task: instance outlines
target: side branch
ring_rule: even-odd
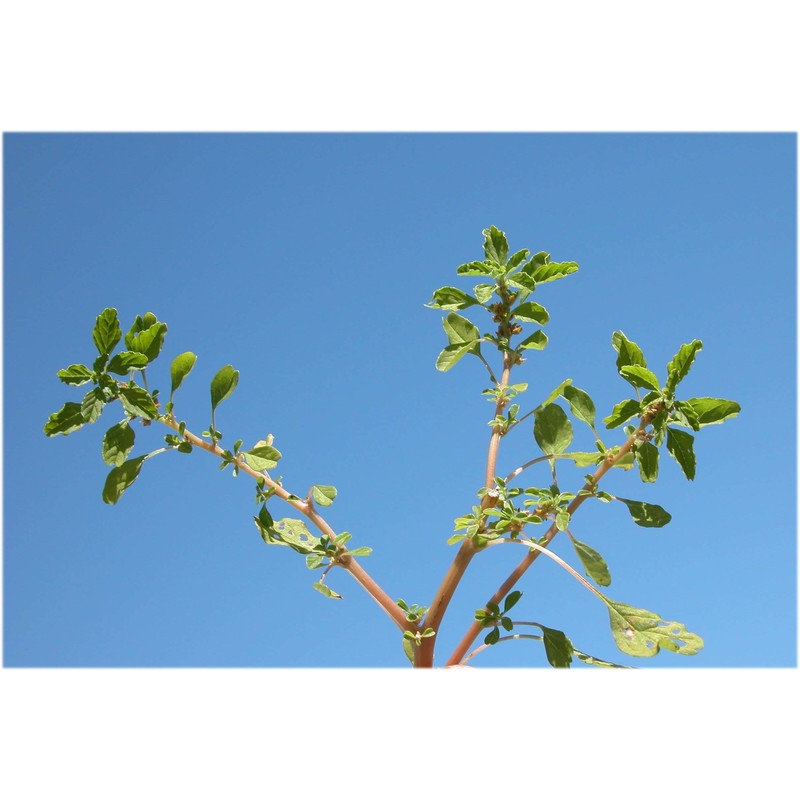
[[[590,492],[596,487],[602,477],[623,457],[630,451],[636,441],[650,423],[654,414],[646,414],[642,418],[637,430],[630,436],[615,455],[602,463],[582,489]],[[540,554],[540,550],[532,550],[522,559],[502,585],[487,603],[500,603]],[[477,621],[473,621],[463,638],[450,657],[445,666],[450,666],[460,663],[479,634],[482,628]],[[586,494],[576,496],[566,508],[571,516],[590,495]],[[554,522],[545,535],[545,548],[559,531]]]
[[[404,612],[374,580],[355,559],[345,554],[337,563],[351,575],[373,598],[389,616],[401,630],[416,630],[416,626],[407,620]],[[275,494],[309,519],[322,534],[333,540],[336,534],[329,525],[318,513],[312,503],[298,499],[293,499],[293,495],[263,472],[258,472],[247,464],[241,458],[236,461],[237,468],[255,478],[263,480],[273,490]],[[183,438],[194,446],[219,456],[220,450],[216,444],[208,442],[187,430],[183,430]],[[159,419],[170,428],[179,431],[179,425],[173,417],[164,416]]]

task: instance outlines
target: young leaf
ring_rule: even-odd
[[[521,264],[529,256],[529,249],[523,249],[513,254],[508,260],[506,267],[507,272],[510,272]]]
[[[81,404],[81,412],[86,423],[94,423],[100,415],[105,404],[102,391],[98,386],[86,393]]]
[[[489,228],[484,230],[483,234],[485,238],[484,245],[484,250],[487,260],[493,261],[500,265],[504,265],[508,255],[508,245],[505,233],[499,230],[494,225]]]
[[[322,485],[314,485],[312,488],[312,494],[314,502],[318,505],[323,506],[330,506],[337,495],[337,491],[334,486]]]
[[[677,622],[666,622],[658,615],[652,612],[634,607],[605,598],[609,611],[611,630],[618,648],[623,652],[632,656],[645,657],[655,656],[662,647],[678,654],[689,655],[697,654],[703,647],[704,643],[701,637],[686,630],[685,625]]]
[[[572,543],[576,553],[580,559],[584,567],[586,575],[591,578],[600,586],[609,586],[611,583],[611,577],[607,564],[601,555],[595,550],[588,545],[573,538]]]
[[[618,371],[625,366],[635,366],[648,367],[642,351],[637,344],[627,339],[624,333],[620,331],[617,331],[612,334],[612,345],[618,354],[616,363]]]
[[[741,408],[739,404],[732,401],[722,399],[705,397],[703,398],[693,398],[686,401],[692,408],[696,414],[698,422],[700,427],[713,424],[720,424],[727,419],[734,417],[740,412]]]
[[[668,451],[677,462],[688,480],[693,480],[695,476],[696,461],[693,449],[694,437],[687,432],[671,427],[667,427],[666,432],[666,446]]]
[[[549,315],[546,309],[540,304],[533,302],[524,302],[511,311],[517,319],[524,321],[536,322],[542,325],[546,324],[549,320]]]
[[[132,385],[120,388],[119,393],[120,400],[125,412],[132,416],[137,416],[147,419],[157,419],[159,415],[158,409],[150,394],[144,388]]]
[[[558,406],[552,403],[534,411],[534,437],[544,453],[550,455],[564,452],[573,439],[573,432],[571,424],[565,412]]]
[[[198,356],[191,352],[185,352],[175,357],[170,367],[171,383],[170,402],[176,390],[180,387],[195,365]]]
[[[283,455],[275,448],[260,441],[255,447],[248,451],[242,451],[248,465],[257,471],[261,471],[274,468]]]
[[[522,596],[522,592],[517,590],[512,592],[507,595],[504,601],[503,610],[504,614],[508,612],[519,600]]]
[[[229,364],[220,369],[212,380],[210,388],[212,412],[216,410],[217,406],[231,395],[235,389],[237,385],[240,373]]]
[[[73,402],[67,402],[59,411],[50,415],[43,429],[46,436],[50,437],[59,434],[67,435],[79,429],[86,423],[82,413],[82,408],[81,404]]]
[[[634,452],[636,462],[639,468],[640,475],[642,482],[655,482],[658,475],[658,468],[659,452],[657,447],[649,442],[645,441],[640,443],[635,447]]]
[[[562,278],[577,271],[578,269],[578,264],[574,262],[564,262],[562,263],[548,263],[540,265],[530,271],[526,267],[525,272],[529,274],[534,279],[537,284],[548,282]]]
[[[372,552],[372,548],[367,546],[361,546],[347,551],[347,556],[369,556]]]
[[[584,391],[571,385],[566,385],[562,391],[562,394],[569,404],[572,413],[577,419],[586,422],[594,431],[596,411],[594,404],[589,395]]]
[[[427,307],[449,310],[455,310],[462,309],[479,304],[477,300],[459,289],[452,287],[443,287],[435,291],[431,300]]]
[[[569,668],[572,660],[573,648],[571,641],[563,632],[539,625],[543,632],[543,638],[546,656],[548,661],[553,668]]]
[[[107,504],[116,504],[122,495],[134,482],[138,476],[142,465],[144,461],[149,456],[145,455],[124,462],[120,465],[113,468],[109,473],[106,479],[102,495],[103,502]]]
[[[622,377],[635,387],[659,391],[660,387],[657,376],[651,371],[645,367],[633,365],[619,367],[619,372]]]
[[[121,330],[115,308],[106,308],[101,314],[97,316],[95,326],[93,332],[93,341],[101,356],[108,356],[119,341],[121,337]]]
[[[547,335],[542,330],[538,330],[517,345],[517,349],[532,349],[543,350],[547,344],[548,340]]]
[[[473,292],[479,304],[484,304],[491,298],[495,291],[495,284],[480,284],[473,287]]]
[[[543,408],[547,406],[557,399],[563,392],[564,388],[572,383],[572,379],[568,378],[561,382],[537,408]]]
[[[70,385],[78,386],[84,384],[90,380],[92,376],[92,370],[87,366],[80,364],[73,364],[66,368],[57,372],[57,377],[63,382]]]
[[[312,584],[313,588],[315,589],[325,596],[332,599],[343,599],[342,595],[338,594],[325,584],[320,581]]]
[[[459,266],[455,272],[459,275],[469,276],[482,275],[492,275],[492,270],[491,266],[484,262],[474,261]]]
[[[620,402],[613,407],[610,415],[603,419],[607,429],[616,428],[623,424],[633,417],[638,415],[640,411],[640,404],[637,400],[629,399]]]
[[[158,322],[156,317],[152,312],[148,312],[143,317],[137,316],[131,328],[125,337],[125,344],[128,350],[146,355],[147,362],[151,362],[157,358],[163,346],[167,328],[166,323]]]
[[[643,527],[662,527],[670,522],[672,516],[666,511],[661,506],[627,499],[617,496],[616,499],[624,503],[627,507],[635,523]]]
[[[120,375],[125,375],[132,370],[141,369],[147,366],[148,360],[145,354],[131,351],[122,351],[114,356],[110,361],[107,367],[107,371]]]
[[[477,327],[467,319],[455,313],[450,313],[442,321],[445,332],[451,345],[458,345],[462,346],[470,344],[475,345],[480,339],[480,333]]]
[[[667,367],[668,378],[665,387],[670,394],[674,393],[676,387],[688,373],[693,363],[697,353],[702,349],[702,342],[694,339],[691,343],[682,345],[678,352],[668,364]]]
[[[323,565],[324,557],[322,554],[312,553],[307,555],[306,556],[306,565],[307,569],[312,570],[318,568]]]
[[[102,459],[108,466],[122,466],[134,445],[135,434],[126,419],[109,429],[103,437],[102,446]]]

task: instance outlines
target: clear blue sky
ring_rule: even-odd
[[[12,135],[4,138],[4,664],[8,666],[405,666],[398,630],[345,572],[328,580],[346,599],[329,601],[310,588],[315,576],[291,550],[265,547],[250,518],[257,509],[251,479],[220,472],[208,453],[166,454],[145,463],[140,479],[114,508],[102,503],[101,435],[120,416],[110,407],[97,424],[69,436],[46,439],[41,429],[49,414],[83,392],[58,383],[56,370],[94,358],[91,332],[95,316],[108,305],[119,309],[125,330],[134,316],[151,310],[170,325],[165,350],[148,377],[166,395],[170,360],[189,349],[199,361],[176,398],[176,414],[198,433],[208,424],[208,382],[219,367],[231,362],[241,373],[239,388],[217,411],[225,444],[275,434],[286,488],[303,495],[311,483],[335,484],[340,494],[326,516],[334,527],[375,550],[363,563],[391,596],[427,605],[456,550],[446,545],[454,518],[468,511],[482,482],[491,408],[480,393],[488,383],[478,360],[466,359],[445,375],[433,368],[445,340],[438,311],[423,308],[434,288],[477,283],[454,275],[457,264],[482,257],[481,229],[493,224],[506,231],[513,251],[524,247],[581,264],[578,274],[543,287],[535,298],[550,310],[549,346],[518,369],[514,379],[531,383],[523,413],[567,376],[593,396],[600,418],[629,393],[615,370],[610,334],[619,328],[638,343],[659,373],[681,344],[699,337],[705,346],[683,387],[687,396],[721,396],[741,403],[740,417],[699,431],[697,479],[690,484],[663,455],[659,483],[644,486],[633,472],[613,475],[606,490],[667,507],[674,521],[661,530],[636,527],[621,504],[580,509],[571,529],[605,556],[614,576],[607,596],[682,622],[705,638],[705,651],[691,659],[666,652],[646,661],[625,658],[613,644],[604,607],[556,565],[542,558],[524,577],[518,615],[565,631],[579,650],[640,667],[783,667],[796,665],[796,308],[796,137],[788,134]],[[524,552],[502,546],[477,557],[450,607],[437,649],[439,659],[449,653],[473,617]],[[547,666],[540,644],[522,641],[499,645],[474,659],[475,666]],[[539,453],[526,422],[502,444],[500,466],[507,471]],[[159,447],[164,430],[156,425],[138,434],[137,455]],[[584,470],[563,470],[562,488],[576,487]],[[558,537],[553,550],[576,564],[569,544]],[[529,482],[545,485],[544,470]]]

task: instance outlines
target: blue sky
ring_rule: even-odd
[[[690,484],[664,455],[658,483],[644,486],[633,472],[608,476],[607,491],[665,506],[674,518],[665,529],[637,528],[621,504],[580,509],[571,530],[605,556],[613,575],[607,596],[682,622],[706,639],[702,654],[689,658],[666,652],[646,661],[627,658],[615,648],[603,606],[555,564],[542,558],[522,580],[518,616],[566,631],[579,650],[641,668],[796,666],[795,370],[796,137],[788,134],[499,134],[11,135],[4,137],[4,664],[8,666],[164,666],[403,667],[406,663],[396,627],[348,575],[332,573],[328,581],[346,600],[329,601],[310,588],[315,577],[294,552],[264,546],[250,518],[257,511],[251,479],[220,472],[210,455],[168,453],[146,462],[140,478],[115,507],[102,504],[101,435],[120,415],[108,408],[98,423],[67,437],[45,438],[41,429],[49,414],[83,393],[58,383],[56,370],[91,358],[94,317],[107,305],[118,308],[126,330],[135,315],[151,310],[170,325],[164,350],[148,377],[166,395],[170,360],[188,349],[199,355],[197,365],[176,397],[176,413],[197,434],[207,427],[209,378],[226,363],[241,371],[238,389],[218,410],[217,423],[228,445],[240,437],[248,446],[271,431],[284,457],[277,472],[298,495],[314,483],[336,485],[340,496],[324,516],[375,552],[362,563],[391,596],[426,605],[456,551],[446,545],[454,518],[469,511],[483,476],[491,407],[479,393],[488,385],[479,361],[467,358],[445,375],[434,370],[436,355],[446,343],[439,311],[424,308],[435,288],[452,284],[468,291],[477,280],[455,277],[456,265],[482,257],[482,228],[495,224],[507,233],[512,251],[525,247],[580,264],[579,273],[542,287],[535,298],[550,310],[548,349],[533,354],[513,375],[531,386],[520,402],[526,412],[567,376],[593,396],[600,418],[630,393],[615,369],[611,333],[620,329],[639,344],[659,374],[681,344],[698,337],[705,345],[683,386],[686,396],[724,397],[741,403],[739,418],[699,431],[697,479]],[[473,616],[521,557],[523,548],[501,547],[477,557],[449,609],[437,648],[439,660],[450,653]],[[547,666],[538,642],[503,643],[476,657],[475,666]],[[501,446],[500,469],[504,473],[539,453],[525,422]],[[157,425],[137,433],[137,455],[159,447],[164,432]],[[583,469],[559,472],[562,488],[578,488]],[[560,536],[552,549],[578,566],[572,550]],[[547,472],[529,472],[532,485],[545,485]],[[575,424],[581,450],[593,444]]]

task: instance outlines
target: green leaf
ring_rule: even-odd
[[[609,611],[611,630],[618,648],[626,654],[639,657],[651,657],[656,655],[662,647],[676,653],[686,655],[695,655],[703,648],[704,643],[701,637],[688,631],[682,623],[664,621],[658,614],[642,609],[637,608],[605,598]]]
[[[632,669],[630,667],[594,657],[576,650],[573,651],[577,658],[588,665],[592,665],[604,668],[609,668]]]
[[[67,402],[59,411],[50,415],[43,429],[46,436],[50,437],[58,434],[67,435],[79,429],[85,424],[85,420],[83,416],[81,404],[73,402]]]
[[[704,398],[693,398],[686,401],[692,408],[696,414],[698,422],[700,427],[713,424],[720,424],[727,419],[737,416],[741,409],[740,405],[735,402],[723,399],[703,397]]]
[[[57,372],[57,377],[63,382],[70,385],[78,386],[87,383],[92,377],[92,370],[87,366],[80,364],[73,364],[66,368]]]
[[[638,415],[640,411],[640,404],[637,400],[629,399],[616,404],[612,410],[609,416],[603,419],[607,429],[610,429],[618,427],[626,422],[631,418]]]
[[[218,405],[232,394],[238,384],[239,372],[230,365],[226,365],[216,374],[212,380],[210,388],[212,412],[216,409]]]
[[[678,352],[668,364],[667,369],[668,376],[665,389],[671,394],[674,393],[676,387],[687,375],[695,359],[696,355],[703,347],[701,340],[693,340],[691,343],[682,345]]]
[[[504,601],[503,610],[504,614],[511,610],[513,607],[519,600],[522,596],[522,592],[517,590],[512,592],[507,595]]]
[[[658,475],[658,468],[659,452],[657,447],[648,441],[645,441],[638,444],[634,449],[634,454],[638,466],[642,482],[655,482]]]
[[[314,485],[312,488],[312,494],[314,502],[318,505],[323,506],[330,506],[337,495],[337,491],[334,486],[322,485]]]
[[[478,329],[475,325],[465,318],[455,313],[450,313],[442,321],[445,332],[451,345],[457,345],[461,346],[469,344],[476,345],[481,337]]]
[[[671,421],[676,424],[682,425],[696,431],[700,430],[699,418],[694,408],[687,401],[675,401],[673,408]]]
[[[617,496],[616,499],[624,503],[627,507],[635,523],[643,527],[662,527],[670,522],[672,516],[666,511],[661,506],[628,499]]]
[[[306,567],[311,570],[321,567],[325,558],[322,554],[312,553],[307,555],[306,556]]]
[[[477,275],[492,275],[492,269],[490,265],[484,262],[474,261],[459,266],[456,271],[458,275],[472,276]]]
[[[688,480],[693,480],[695,476],[696,460],[693,448],[694,437],[687,432],[671,427],[667,427],[666,436],[666,446],[668,451],[677,462]]]
[[[564,388],[572,383],[572,379],[568,378],[561,382],[537,408],[543,408],[549,405],[563,394]]]
[[[434,292],[431,300],[427,307],[449,310],[456,310],[465,308],[479,304],[477,300],[459,289],[450,286],[438,289]]]
[[[618,371],[625,366],[633,366],[648,367],[642,351],[637,344],[627,339],[624,333],[620,331],[617,331],[612,334],[612,345],[618,354],[616,363]]]
[[[573,432],[571,424],[565,412],[557,405],[551,403],[534,411],[534,436],[542,451],[548,455],[564,452],[573,439]]]
[[[93,332],[93,341],[101,356],[108,356],[119,341],[121,337],[121,330],[115,308],[106,308],[101,314],[97,316],[95,326]]]
[[[540,265],[531,271],[524,269],[534,279],[537,284],[544,283],[560,279],[579,270],[578,264],[574,262],[567,262],[559,263],[552,262]]]
[[[591,578],[600,586],[609,586],[611,582],[610,572],[606,562],[600,554],[588,545],[573,538],[572,543],[576,553],[580,559],[584,567],[586,575]]]
[[[460,345],[447,345],[441,352],[437,358],[435,368],[439,371],[445,372],[452,368],[462,358],[469,353],[475,352],[474,347],[470,345],[466,346]]]
[[[102,495],[103,502],[107,504],[116,504],[122,495],[134,482],[138,476],[142,465],[144,461],[149,456],[145,455],[124,462],[120,465],[113,468],[109,473],[106,479]]]
[[[473,292],[477,300],[480,304],[484,304],[491,298],[495,291],[495,284],[480,284],[473,287]]]
[[[262,536],[267,544],[279,544],[288,546],[297,552],[305,554],[313,552],[321,540],[310,533],[303,521],[294,519],[284,518],[274,523],[270,532],[270,541],[265,537],[262,529]]]
[[[500,635],[499,629],[494,626],[484,638],[484,643],[488,645],[492,645],[498,642]]]
[[[81,404],[81,412],[86,423],[91,423],[95,422],[102,412],[105,402],[102,391],[98,386],[86,393]]]
[[[548,661],[553,668],[569,668],[572,660],[573,648],[571,641],[563,632],[539,625],[543,632],[543,638],[546,656]]]
[[[529,249],[523,249],[513,254],[508,260],[505,271],[510,272],[522,263],[529,256]]]
[[[547,335],[541,330],[537,330],[530,336],[525,339],[517,345],[517,350],[526,349],[532,349],[543,350],[547,344],[548,340]]]
[[[596,411],[594,404],[589,395],[584,391],[571,385],[566,385],[562,391],[562,394],[569,404],[572,414],[578,419],[586,423],[594,430]]]
[[[274,468],[282,456],[281,452],[269,445],[264,441],[260,441],[250,450],[242,452],[248,465],[257,471],[261,471]]]
[[[122,466],[134,446],[135,434],[133,430],[129,425],[128,420],[124,420],[109,429],[103,437],[102,446],[102,459],[108,466]]]
[[[521,304],[512,310],[513,315],[518,319],[524,321],[536,322],[542,325],[546,324],[549,320],[549,315],[546,309],[541,305],[537,303],[529,301]]]
[[[596,451],[594,452],[581,452],[563,453],[561,458],[567,458],[573,461],[577,466],[582,467],[597,465],[602,461],[604,457],[602,453]]]
[[[484,250],[487,260],[493,261],[501,265],[505,264],[508,254],[508,245],[505,233],[492,226],[482,231],[485,238],[484,245]]]
[[[109,363],[107,367],[107,371],[120,375],[124,375],[132,370],[141,369],[147,366],[148,360],[145,354],[131,351],[122,351],[114,356]]]
[[[343,599],[342,595],[338,594],[325,584],[320,581],[312,584],[313,588],[318,591],[326,597],[333,599]]]
[[[372,552],[372,548],[367,546],[361,546],[347,551],[347,556],[369,556]]]
[[[149,363],[157,358],[163,346],[167,328],[166,323],[158,322],[156,316],[149,311],[144,317],[137,316],[131,328],[125,337],[125,344],[128,350],[143,354],[147,357]]]
[[[180,387],[195,365],[198,356],[191,352],[185,352],[175,357],[170,367],[171,383],[170,402],[176,390]]]
[[[147,419],[156,419],[159,415],[158,409],[150,394],[144,388],[133,385],[119,388],[119,394],[121,403],[126,413],[132,416],[137,416]]]
[[[636,387],[647,389],[652,389],[658,391],[660,387],[657,376],[651,371],[645,367],[633,365],[619,367],[619,371],[620,375],[631,384]]]

